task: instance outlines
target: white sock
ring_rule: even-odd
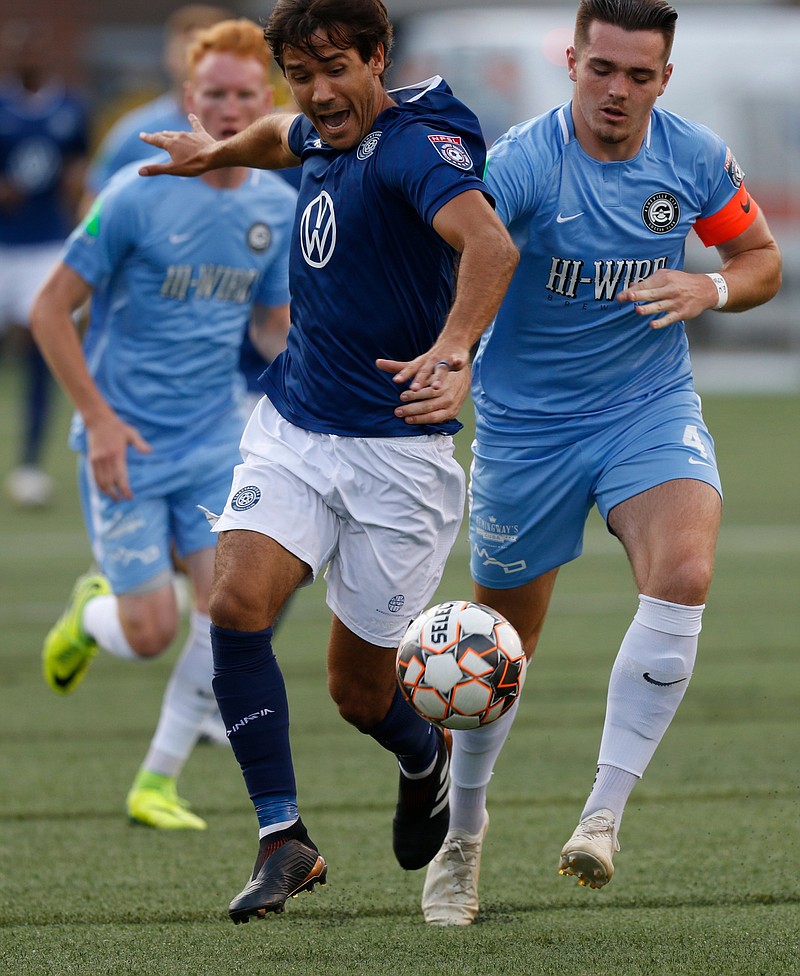
[[[608,690],[607,707],[598,764],[616,767],[637,777],[641,777],[674,716],[687,688],[694,664],[704,606],[683,606],[640,595],[638,611],[623,641],[612,669]]]
[[[204,721],[217,707],[212,687],[213,663],[210,634],[210,617],[195,610],[191,614],[190,629],[186,642],[172,673],[163,698],[158,725],[143,765],[145,770],[177,778],[195,746]]]
[[[85,631],[102,648],[119,659],[140,661],[145,660],[132,649],[125,635],[119,618],[117,597],[111,594],[105,594],[91,598],[84,607],[82,625]]]
[[[518,709],[518,700],[507,712],[494,722],[476,729],[454,731],[451,763],[450,820],[450,829],[458,829],[474,835],[479,833],[484,823],[487,789],[494,767],[509,733]]]
[[[610,765],[599,765],[592,791],[587,800],[579,819],[583,819],[603,809],[609,809],[615,816],[615,830],[618,832],[625,806],[630,795],[639,778],[634,774]]]

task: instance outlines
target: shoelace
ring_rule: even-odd
[[[471,886],[471,878],[477,860],[479,845],[461,838],[452,837],[447,840],[435,859],[441,863],[449,862],[449,872],[453,880],[453,889],[456,895],[465,895],[469,893]]]
[[[603,834],[610,836],[615,850],[619,851],[619,845],[614,834],[614,825],[606,816],[593,815],[580,822],[576,831],[580,835],[590,839],[594,839]]]

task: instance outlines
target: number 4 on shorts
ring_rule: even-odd
[[[684,445],[691,447],[698,451],[703,458],[708,458],[708,452],[701,439],[696,425],[687,425],[684,430],[683,441]]]

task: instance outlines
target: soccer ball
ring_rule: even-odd
[[[517,632],[503,616],[487,606],[469,601],[453,601],[439,604],[425,611],[410,624],[398,648],[396,663],[398,681],[403,695],[419,714],[438,726],[451,729],[470,729],[493,722],[509,709],[519,696],[525,680],[527,660]]]

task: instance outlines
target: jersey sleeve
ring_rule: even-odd
[[[260,277],[255,300],[256,304],[271,307],[287,304],[290,300],[289,273],[290,239],[294,221],[294,212],[297,193],[292,193],[291,197],[287,197],[287,204],[283,219],[273,235],[272,250],[272,260]]]
[[[722,244],[738,236],[754,222],[759,212],[759,208],[746,189],[744,183],[745,174],[739,166],[730,149],[726,145],[721,167],[718,162],[709,169],[712,183],[709,198],[694,225],[695,232],[706,247]]]
[[[490,150],[488,155],[485,176],[485,181],[496,202],[496,213],[507,228],[519,217],[533,209],[536,187],[536,175],[520,140],[514,133],[508,133],[497,141]]]
[[[449,201],[467,190],[478,189],[493,202],[484,180],[477,174],[469,147],[462,137],[424,123],[413,123],[393,132],[380,154],[380,171],[387,188],[404,198],[417,212],[427,224],[431,225],[436,213]]]
[[[299,159],[302,157],[303,148],[308,138],[312,133],[317,134],[311,122],[302,114],[295,118],[290,127],[287,142],[292,153]]]
[[[706,247],[722,244],[735,238],[750,226],[755,220],[759,212],[759,207],[742,183],[735,195],[717,212],[707,217],[699,218],[694,225],[695,232]]]
[[[141,209],[134,201],[131,179],[128,174],[121,174],[110,182],[97,198],[82,222],[77,226],[65,243],[62,253],[62,260],[92,286],[96,287],[111,274],[132,247],[139,234],[142,220]]]

